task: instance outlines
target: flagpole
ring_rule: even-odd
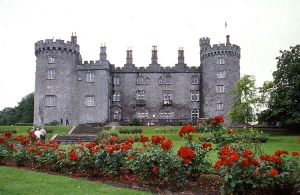
[[[227,36],[226,33],[227,23],[225,18],[225,38]]]

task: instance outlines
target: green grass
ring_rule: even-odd
[[[32,194],[40,195],[55,195],[59,194],[68,195],[96,195],[116,194],[123,195],[150,195],[151,193],[142,192],[131,189],[119,188],[101,183],[97,182],[92,182],[87,180],[79,179],[75,179],[63,176],[53,175],[22,169],[3,166],[0,166],[0,195],[34,195]]]

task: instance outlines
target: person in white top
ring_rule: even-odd
[[[40,133],[39,128],[36,128],[36,131],[34,133],[38,139],[40,139],[41,131]]]
[[[46,135],[46,131],[43,127],[40,131],[41,134],[40,135],[41,140],[45,141]]]

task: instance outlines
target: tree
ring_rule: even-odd
[[[272,111],[272,115],[277,118],[283,123],[287,125],[300,125],[300,64],[300,46],[299,44],[294,47],[290,47],[290,50],[280,51],[281,56],[277,57],[278,60],[277,65],[277,70],[273,72],[274,90],[271,94],[269,105],[269,107]]]
[[[229,110],[228,116],[231,120],[232,123],[237,124],[248,124],[256,121],[256,113],[258,108],[257,107],[260,101],[260,98],[257,93],[257,87],[255,87],[255,77],[252,75],[245,75],[235,84],[235,88],[231,91],[229,92],[229,96],[233,97],[234,101],[230,111]]]
[[[14,125],[16,122],[31,123],[33,122],[34,108],[34,93],[31,93],[22,98],[22,99],[15,108],[11,108],[9,107],[5,108],[1,111],[0,112],[0,125]]]

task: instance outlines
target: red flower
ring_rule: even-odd
[[[275,158],[275,163],[279,165],[280,164],[282,163],[282,159],[280,158]]]
[[[213,125],[217,123],[218,122],[214,119],[213,118],[210,122],[210,125]]]
[[[157,136],[152,136],[151,140],[152,138],[152,143],[155,144],[159,144],[166,139],[165,138],[164,136],[159,137],[161,136],[155,135]]]
[[[152,170],[152,172],[157,173],[158,169],[157,166],[154,166]]]
[[[128,159],[134,158],[133,157],[133,155],[131,153],[129,156],[128,154]]]
[[[275,156],[280,156],[282,154],[289,154],[288,151],[284,150],[279,150],[275,151]]]
[[[293,151],[292,154],[292,156],[299,156],[299,152],[295,151]]]
[[[249,150],[246,150],[242,152],[242,156],[247,157],[248,157],[248,156],[253,154],[253,152]]]
[[[167,149],[171,148],[173,143],[171,140],[172,139],[168,139],[167,141],[161,143],[162,150],[163,148],[164,150]]]
[[[194,138],[193,137],[192,135],[188,135],[188,139],[190,140]]]
[[[37,155],[41,155],[42,154],[42,150],[37,150],[36,153]]]
[[[60,161],[64,158],[62,156],[58,156],[57,159],[58,160]]]
[[[206,142],[202,144],[203,149],[204,148],[208,148],[213,146],[211,145],[213,144],[209,143]]]
[[[276,169],[272,169],[271,171],[270,169],[270,175],[275,176],[279,173],[278,172]]]
[[[300,143],[300,138],[298,141],[299,145]]]
[[[244,158],[240,164],[242,167],[246,167],[248,164],[248,159],[246,158],[245,160]]]
[[[215,116],[214,120],[220,123],[224,123],[225,121],[223,117],[224,116]]]
[[[6,147],[13,148],[13,144],[11,143],[6,145],[8,146]]]
[[[148,141],[148,137],[143,135],[140,135],[139,142],[147,142]]]
[[[130,143],[134,143],[134,140],[132,138],[128,137],[126,138],[126,142]]]
[[[4,133],[4,135],[5,137],[10,138],[12,135],[12,133],[7,131]]]
[[[190,164],[190,160],[191,161],[189,158],[185,158],[183,161],[184,163],[189,164]]]
[[[193,150],[186,146],[181,146],[179,150],[178,151],[178,155],[185,160],[182,162],[186,163],[189,163],[189,160],[195,157],[195,154]]]
[[[229,131],[228,129],[228,134],[233,134],[233,130],[231,128]]]
[[[198,120],[197,125],[198,123],[198,125],[202,123],[202,120]]]
[[[0,143],[5,143],[6,141],[5,137],[0,137]]]
[[[69,160],[72,161],[76,160],[78,158],[78,154],[72,149],[69,154]]]
[[[116,147],[113,145],[109,145],[108,148],[108,153],[111,154],[116,150]]]
[[[111,142],[118,142],[119,140],[119,138],[115,136],[112,136],[110,139]]]

